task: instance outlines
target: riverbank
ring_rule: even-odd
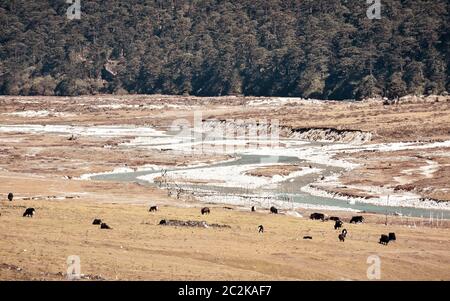
[[[204,114],[204,125],[201,134],[213,133],[217,125],[221,130],[231,126],[232,132],[249,128],[245,123],[223,118],[240,106],[248,115],[236,115],[250,117],[258,111],[264,118],[268,113],[268,108],[292,110],[293,103],[301,110],[324,110],[323,103],[298,99],[275,102],[265,99],[232,99],[226,106],[217,99],[182,98],[187,103],[182,105],[179,98],[149,96],[141,98],[105,97],[68,99],[62,98],[41,98],[26,100],[20,97],[3,100],[6,104],[4,116],[10,124],[0,125],[1,139],[5,144],[0,154],[7,158],[17,158],[17,160],[5,160],[1,168],[8,171],[47,175],[57,174],[66,179],[88,179],[101,175],[110,175],[148,170],[179,170],[167,172],[175,185],[197,184],[233,188],[250,189],[273,187],[280,183],[300,177],[318,177],[301,190],[316,196],[381,205],[446,210],[449,206],[450,188],[444,179],[450,175],[450,157],[444,155],[450,148],[450,140],[434,139],[429,141],[374,143],[367,141],[377,137],[362,129],[299,129],[290,124],[283,124],[281,128],[282,136],[274,145],[270,146],[260,139],[243,139],[237,137],[197,141],[188,136],[175,135],[166,131],[176,120],[188,122],[194,115],[185,108],[198,109]],[[297,158],[314,167],[290,172],[288,168],[278,167],[279,172],[270,176],[259,176],[251,171],[260,169],[273,170],[277,161],[276,156],[289,156]],[[272,161],[260,165],[232,167],[228,166],[212,169],[208,167],[219,162],[234,161],[239,154],[270,156]],[[330,102],[330,106],[339,106],[353,114],[359,110],[380,111],[375,103],[342,103]],[[337,181],[317,181],[324,171],[323,166],[341,169]],[[52,114],[18,114],[16,106],[27,106],[26,112],[42,112],[44,104]],[[392,112],[402,111],[405,115],[413,105],[417,109],[418,104],[406,104],[407,109],[397,105]],[[157,175],[143,175],[134,180],[152,182]],[[448,105],[444,98],[436,102],[444,108]],[[58,112],[74,114],[68,123],[67,116]],[[301,141],[300,138],[320,141],[316,142]],[[130,113],[135,113],[136,119],[130,120]],[[388,203],[384,198],[388,195],[392,198]],[[166,106],[161,105],[161,101],[168,102]],[[63,109],[64,100],[69,102]],[[438,109],[433,105],[430,110]]]

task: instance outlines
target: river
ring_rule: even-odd
[[[183,184],[178,183],[177,186],[182,188],[186,191],[194,192],[196,196],[216,195],[220,200],[220,195],[224,197],[224,203],[226,203],[226,196],[243,197],[249,202],[241,205],[250,206],[257,200],[260,205],[267,206],[271,204],[271,199],[286,202],[287,207],[291,204],[301,207],[314,208],[333,207],[339,210],[355,210],[374,213],[392,215],[396,215],[400,214],[406,217],[427,217],[450,219],[450,210],[427,209],[408,207],[385,206],[377,205],[355,201],[351,202],[333,198],[316,196],[306,193],[301,190],[302,187],[317,180],[318,176],[327,176],[342,171],[342,168],[328,165],[311,163],[292,156],[269,156],[246,154],[239,154],[237,159],[232,161],[220,162],[204,166],[168,168],[167,172],[199,172],[207,174],[208,170],[213,174],[220,167],[239,167],[256,164],[263,162],[271,162],[309,165],[313,168],[317,168],[321,170],[319,174],[315,173],[297,177],[271,185],[261,187],[251,188],[239,186],[234,187],[229,185]],[[142,179],[143,176],[154,175],[161,175],[161,170],[151,170],[117,173],[97,175],[91,178],[95,180],[138,182],[145,185],[157,185],[148,181]],[[266,197],[270,194],[270,198]]]

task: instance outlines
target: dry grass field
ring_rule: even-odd
[[[32,203],[37,212],[34,218],[25,218],[21,215],[30,202],[18,201],[11,205],[3,201],[0,228],[1,238],[0,257],[0,279],[64,280],[67,267],[66,260],[69,255],[80,255],[82,275],[87,279],[124,280],[336,280],[367,280],[368,257],[372,255],[380,256],[381,264],[381,280],[450,280],[450,229],[442,228],[419,227],[411,228],[395,224],[387,226],[381,223],[378,217],[369,216],[367,224],[345,225],[349,233],[345,243],[339,241],[332,222],[311,221],[307,219],[278,215],[270,215],[267,210],[254,213],[212,207],[210,216],[201,216],[199,207],[187,207],[161,206],[157,213],[149,213],[146,205],[97,203],[87,198],[79,201],[36,201]],[[198,220],[229,225],[230,229],[176,227],[157,225],[161,219]],[[378,244],[380,234],[394,231],[399,239],[386,246]],[[113,230],[102,230],[91,224],[94,218],[103,218]],[[265,226],[265,233],[259,234],[256,227],[261,224]],[[304,235],[311,235],[313,240],[302,240]]]

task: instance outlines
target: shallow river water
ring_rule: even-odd
[[[319,174],[311,174],[291,179],[266,188],[262,187],[253,189],[238,187],[227,187],[208,185],[180,185],[185,189],[200,192],[208,191],[220,195],[234,195],[238,196],[247,195],[261,196],[270,194],[273,198],[310,206],[333,206],[344,210],[348,209],[389,215],[400,214],[404,216],[421,217],[427,217],[450,219],[450,210],[437,210],[406,207],[380,206],[372,204],[357,202],[350,202],[333,198],[314,196],[301,191],[301,187],[313,182],[318,178]],[[279,163],[306,163],[297,157],[275,157],[255,155],[240,155],[238,160],[213,164],[206,166],[196,167],[176,168],[177,171],[197,169],[212,168],[223,166],[236,166],[260,163],[262,160],[267,161],[275,160]],[[161,172],[160,170],[142,170],[144,171],[129,172],[98,175],[91,178],[95,180],[123,181],[134,182],[138,182],[145,185],[157,185],[143,180],[138,179],[138,177]],[[340,168],[324,165],[307,163],[313,167],[322,169],[320,176],[326,176],[341,171]]]

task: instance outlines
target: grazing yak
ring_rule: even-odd
[[[341,228],[343,224],[343,222],[339,220],[335,221],[334,229],[336,230]]]
[[[310,215],[310,219],[315,220],[320,220],[324,221],[325,219],[325,215],[321,213],[313,213]]]
[[[201,213],[202,215],[206,214],[210,214],[210,209],[207,207],[205,207],[201,209]]]
[[[303,239],[307,239],[311,240],[312,238],[312,236],[304,236]]]
[[[33,217],[35,213],[36,210],[33,208],[27,208],[23,214],[23,217]]]
[[[387,245],[389,242],[389,236],[384,234],[382,234],[380,238],[379,243],[382,244]]]
[[[151,206],[149,210],[149,212],[154,212],[158,211],[158,206]]]
[[[101,229],[113,229],[105,223],[101,223],[100,228]]]
[[[92,224],[95,225],[100,225],[102,222],[102,220],[100,219],[94,219]]]
[[[392,239],[392,241],[396,241],[396,237],[395,233],[392,232],[388,234],[390,242]]]
[[[340,221],[340,218],[339,217],[332,216],[328,219],[330,220],[335,221]]]
[[[278,214],[278,209],[273,206],[271,207],[270,208],[270,212],[274,214]]]
[[[264,232],[264,228],[263,225],[259,225],[258,227],[258,231],[259,233],[263,233]]]
[[[345,240],[345,238],[347,234],[347,230],[345,229],[343,229],[341,233],[341,234],[338,235],[339,240],[342,242],[346,241]]]
[[[396,241],[396,237],[395,233],[392,232],[387,235],[383,234],[382,234],[380,238],[379,243],[382,244],[386,245],[391,241]]]
[[[13,197],[14,197],[13,193],[10,192],[7,197],[9,201],[13,201]]]
[[[362,223],[364,221],[364,217],[362,216],[353,216],[350,221],[350,223]]]

